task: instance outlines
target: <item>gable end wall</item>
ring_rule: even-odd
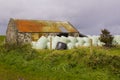
[[[9,21],[6,33],[6,43],[9,44],[16,44],[17,42],[17,29],[15,23],[13,19],[9,19],[11,20]]]

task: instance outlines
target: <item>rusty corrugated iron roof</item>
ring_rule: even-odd
[[[15,22],[19,32],[69,32],[67,33],[72,32],[79,32],[68,22],[57,21],[53,21],[39,20],[20,20],[16,19]],[[61,27],[65,29],[66,30],[62,30]]]

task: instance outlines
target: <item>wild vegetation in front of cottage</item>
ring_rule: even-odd
[[[26,45],[20,46],[15,45],[7,47],[3,44],[2,43],[4,39],[4,37],[0,37],[0,43],[1,41],[0,48],[0,80],[20,80],[18,79],[25,80],[120,80],[120,46],[108,49],[105,49],[101,47],[93,47],[93,51],[91,55],[90,53],[90,49],[88,47],[84,47],[76,48],[68,50],[48,50],[50,49],[36,50],[31,48],[30,45]]]

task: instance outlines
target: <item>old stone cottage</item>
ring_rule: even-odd
[[[43,36],[47,36],[51,35],[54,36],[58,35],[62,33],[67,33],[68,35],[75,36],[83,36],[76,30],[78,29],[74,29],[76,28],[72,26],[69,22],[55,21],[38,20],[27,20],[13,19],[11,18],[8,24],[8,25],[6,33],[6,43],[9,44],[19,44],[32,43],[30,42],[38,40],[41,36],[45,35]]]

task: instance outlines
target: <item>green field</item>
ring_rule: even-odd
[[[90,49],[88,48],[83,48],[83,47],[75,49],[67,50],[37,50],[31,49],[31,47],[29,45],[19,46],[6,47],[2,42],[4,41],[4,37],[0,37],[0,43],[1,41],[0,50],[0,80],[20,80],[18,79],[25,80],[120,80],[120,48],[119,46],[115,48],[107,49],[99,47],[94,47],[93,50],[92,54],[90,54]]]

